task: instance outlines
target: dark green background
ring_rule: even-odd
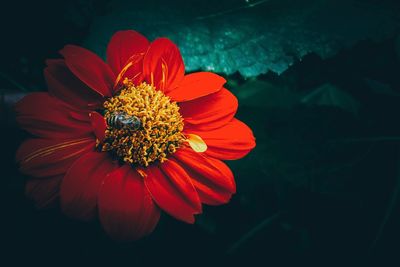
[[[368,22],[362,23],[363,14],[351,14],[360,26],[335,24],[330,29],[352,29],[339,39],[346,45],[338,45],[326,58],[312,50],[300,59],[293,54],[293,64],[279,75],[272,71],[244,78],[239,72],[227,75],[228,87],[239,99],[238,117],[252,128],[257,139],[257,147],[245,158],[229,163],[236,177],[238,192],[227,206],[205,207],[195,225],[187,225],[164,215],[154,233],[141,241],[125,244],[114,243],[105,236],[98,223],[85,223],[69,220],[56,210],[38,211],[24,196],[24,178],[18,172],[14,159],[15,149],[27,135],[16,128],[10,104],[18,94],[46,89],[42,73],[45,59],[57,57],[57,51],[66,44],[71,43],[95,47],[92,41],[102,38],[94,33],[99,32],[98,19],[113,13],[112,1],[73,0],[69,1],[10,1],[1,4],[1,41],[0,82],[1,96],[1,225],[1,261],[27,264],[28,266],[45,265],[171,266],[184,264],[188,266],[236,266],[400,266],[400,199],[398,195],[400,190],[400,42],[398,22],[394,21],[391,30],[382,25],[382,34],[379,38],[355,37]],[[181,15],[175,18],[180,23],[197,12],[199,16],[216,14],[214,21],[224,21],[225,16],[239,16],[253,12],[261,23],[271,9],[278,10],[275,15],[295,10],[296,5],[307,11],[307,1],[268,1],[253,8],[240,8],[247,5],[245,1],[204,1],[148,1],[137,3],[137,9],[156,10],[155,15],[147,19],[157,22],[160,6],[167,5]],[[388,8],[396,13],[400,7],[397,1],[364,1],[358,0],[356,4]],[[337,19],[347,12],[335,10],[330,16]],[[249,57],[259,60],[249,48]],[[313,1],[323,7],[324,1]]]

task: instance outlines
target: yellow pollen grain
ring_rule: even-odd
[[[104,102],[105,111],[104,116],[106,120],[115,113],[122,112],[130,116],[135,116],[141,121],[141,126],[138,130],[134,130],[126,128],[118,129],[108,125],[105,134],[105,138],[103,142],[98,142],[97,147],[102,151],[106,151],[124,162],[131,164],[136,164],[146,167],[153,162],[157,161],[163,162],[181,146],[184,141],[184,137],[182,133],[183,127],[183,119],[179,112],[179,107],[160,91],[153,86],[146,83],[142,83],[136,87],[130,80],[126,79],[123,82],[123,87],[118,94]]]

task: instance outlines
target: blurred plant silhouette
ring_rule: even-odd
[[[19,10],[20,0],[10,4],[3,17],[4,36],[8,36],[0,71],[2,140],[6,140],[1,154],[3,186],[2,190],[5,234],[6,254],[24,262],[40,262],[39,255],[46,251],[46,261],[67,260],[104,264],[178,264],[193,261],[200,265],[229,264],[256,264],[275,266],[302,264],[321,266],[386,266],[400,263],[397,255],[400,244],[399,155],[400,127],[399,121],[400,107],[400,4],[394,0],[359,0],[245,1],[241,0],[201,1],[110,1],[74,0],[55,4],[48,0],[41,4],[23,3],[26,8],[20,11],[21,25],[5,23],[13,19],[12,11]],[[87,225],[67,220],[54,211],[37,212],[23,197],[23,177],[19,175],[13,157],[17,145],[26,134],[16,129],[10,104],[29,91],[45,90],[42,74],[45,58],[57,57],[57,51],[66,43],[81,44],[102,54],[110,36],[116,30],[129,28],[139,30],[150,37],[167,36],[177,43],[182,52],[188,71],[212,70],[226,76],[228,87],[239,99],[238,118],[248,122],[257,139],[257,148],[243,160],[228,163],[236,177],[238,191],[230,204],[219,208],[208,207],[195,226],[187,226],[163,216],[159,229],[149,238],[134,244],[115,244],[102,235],[99,226]]]

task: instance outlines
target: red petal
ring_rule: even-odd
[[[179,102],[188,101],[211,94],[221,90],[226,81],[224,78],[216,74],[209,72],[199,72],[185,75],[182,81],[177,88],[165,92],[173,100]]]
[[[101,105],[103,101],[102,96],[95,91],[90,88],[84,83],[75,76],[68,68],[65,63],[64,59],[60,59],[56,60],[47,60],[46,62],[47,66],[44,71],[44,75],[48,86],[49,93],[54,96],[70,105],[75,107],[87,109],[89,105],[96,107]]]
[[[233,175],[228,166],[221,161],[204,155],[200,153],[197,153],[188,148],[181,148],[172,156],[177,159],[181,165],[189,175],[200,197],[201,202],[210,205],[217,205],[227,203],[230,199],[232,194],[236,192],[236,187]]]
[[[234,118],[231,122],[220,128],[214,130],[206,131],[199,130],[194,127],[185,129],[186,133],[193,133],[199,135],[206,143],[208,147],[205,153],[208,155],[219,159],[228,160],[238,159],[243,157],[252,150],[255,146],[255,139],[251,130],[247,125],[240,121]]]
[[[36,207],[40,209],[48,208],[52,206],[58,201],[59,194],[59,190],[63,175],[60,176],[56,176],[42,179],[30,179],[26,182],[25,191],[26,196],[34,201]]]
[[[81,156],[94,149],[95,143],[94,138],[79,138],[81,139],[61,140],[35,139],[30,139],[22,143],[17,152],[16,157],[17,160],[20,164],[20,169],[22,173],[37,177],[43,177],[61,175],[65,174],[74,161]]]
[[[88,86],[103,96],[111,96],[111,91],[113,87],[116,77],[109,67],[102,59],[92,52],[84,48],[72,45],[67,45],[59,52],[64,56],[66,64],[73,74],[86,84]]]
[[[146,37],[135,31],[131,30],[117,31],[112,37],[108,45],[107,50],[107,61],[116,76],[118,76],[124,68],[131,60],[135,60],[136,64],[134,64],[127,69],[124,75],[120,77],[121,81],[125,77],[131,78],[136,84],[140,82],[142,78],[143,64],[143,57],[148,48],[149,44],[150,44]]]
[[[236,112],[238,106],[238,102],[235,96],[230,92],[224,88],[223,89],[215,93],[193,100],[185,102],[179,103],[180,108],[180,112],[184,119],[185,125],[188,124],[195,125],[197,129],[205,130],[209,130],[221,127],[225,125],[230,122],[233,118]]]
[[[143,65],[144,79],[150,84],[154,85],[158,89],[165,92],[172,90],[178,86],[184,76],[184,63],[178,47],[167,38],[159,38],[152,42],[144,58]]]
[[[99,217],[104,229],[113,239],[122,240],[134,240],[144,236],[152,232],[157,224],[160,216],[160,212],[158,208],[154,203],[143,183],[143,179],[131,166],[126,165],[116,170],[108,175],[100,189],[98,202],[99,210]]]
[[[201,203],[198,195],[190,180],[190,178],[184,170],[174,161],[169,160],[160,165],[161,170],[156,166],[152,166],[147,168],[145,180],[145,184],[152,196],[152,197],[159,207],[169,214],[177,219],[190,223],[194,223],[195,219],[193,215],[201,213]]]
[[[51,96],[47,93],[33,93],[26,96],[15,105],[16,114],[16,121],[20,124],[21,128],[39,137],[53,139],[58,139],[75,138],[87,136],[91,136],[92,130],[89,121],[78,120],[73,116],[83,116],[85,113],[87,118],[88,117],[87,113],[74,111],[63,102],[54,97]]]
[[[107,126],[104,117],[97,112],[91,112],[89,115],[92,126],[96,136],[101,142],[105,139],[105,132],[107,128]]]
[[[64,212],[71,217],[83,220],[89,220],[95,217],[97,210],[97,202],[99,189],[106,176],[117,167],[108,156],[106,153],[96,152],[90,152],[76,160],[67,172],[62,182],[60,195],[61,197],[61,205]]]

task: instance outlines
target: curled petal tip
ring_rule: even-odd
[[[201,137],[195,134],[187,134],[187,141],[192,149],[196,152],[201,153],[206,151],[207,149],[207,145]]]

